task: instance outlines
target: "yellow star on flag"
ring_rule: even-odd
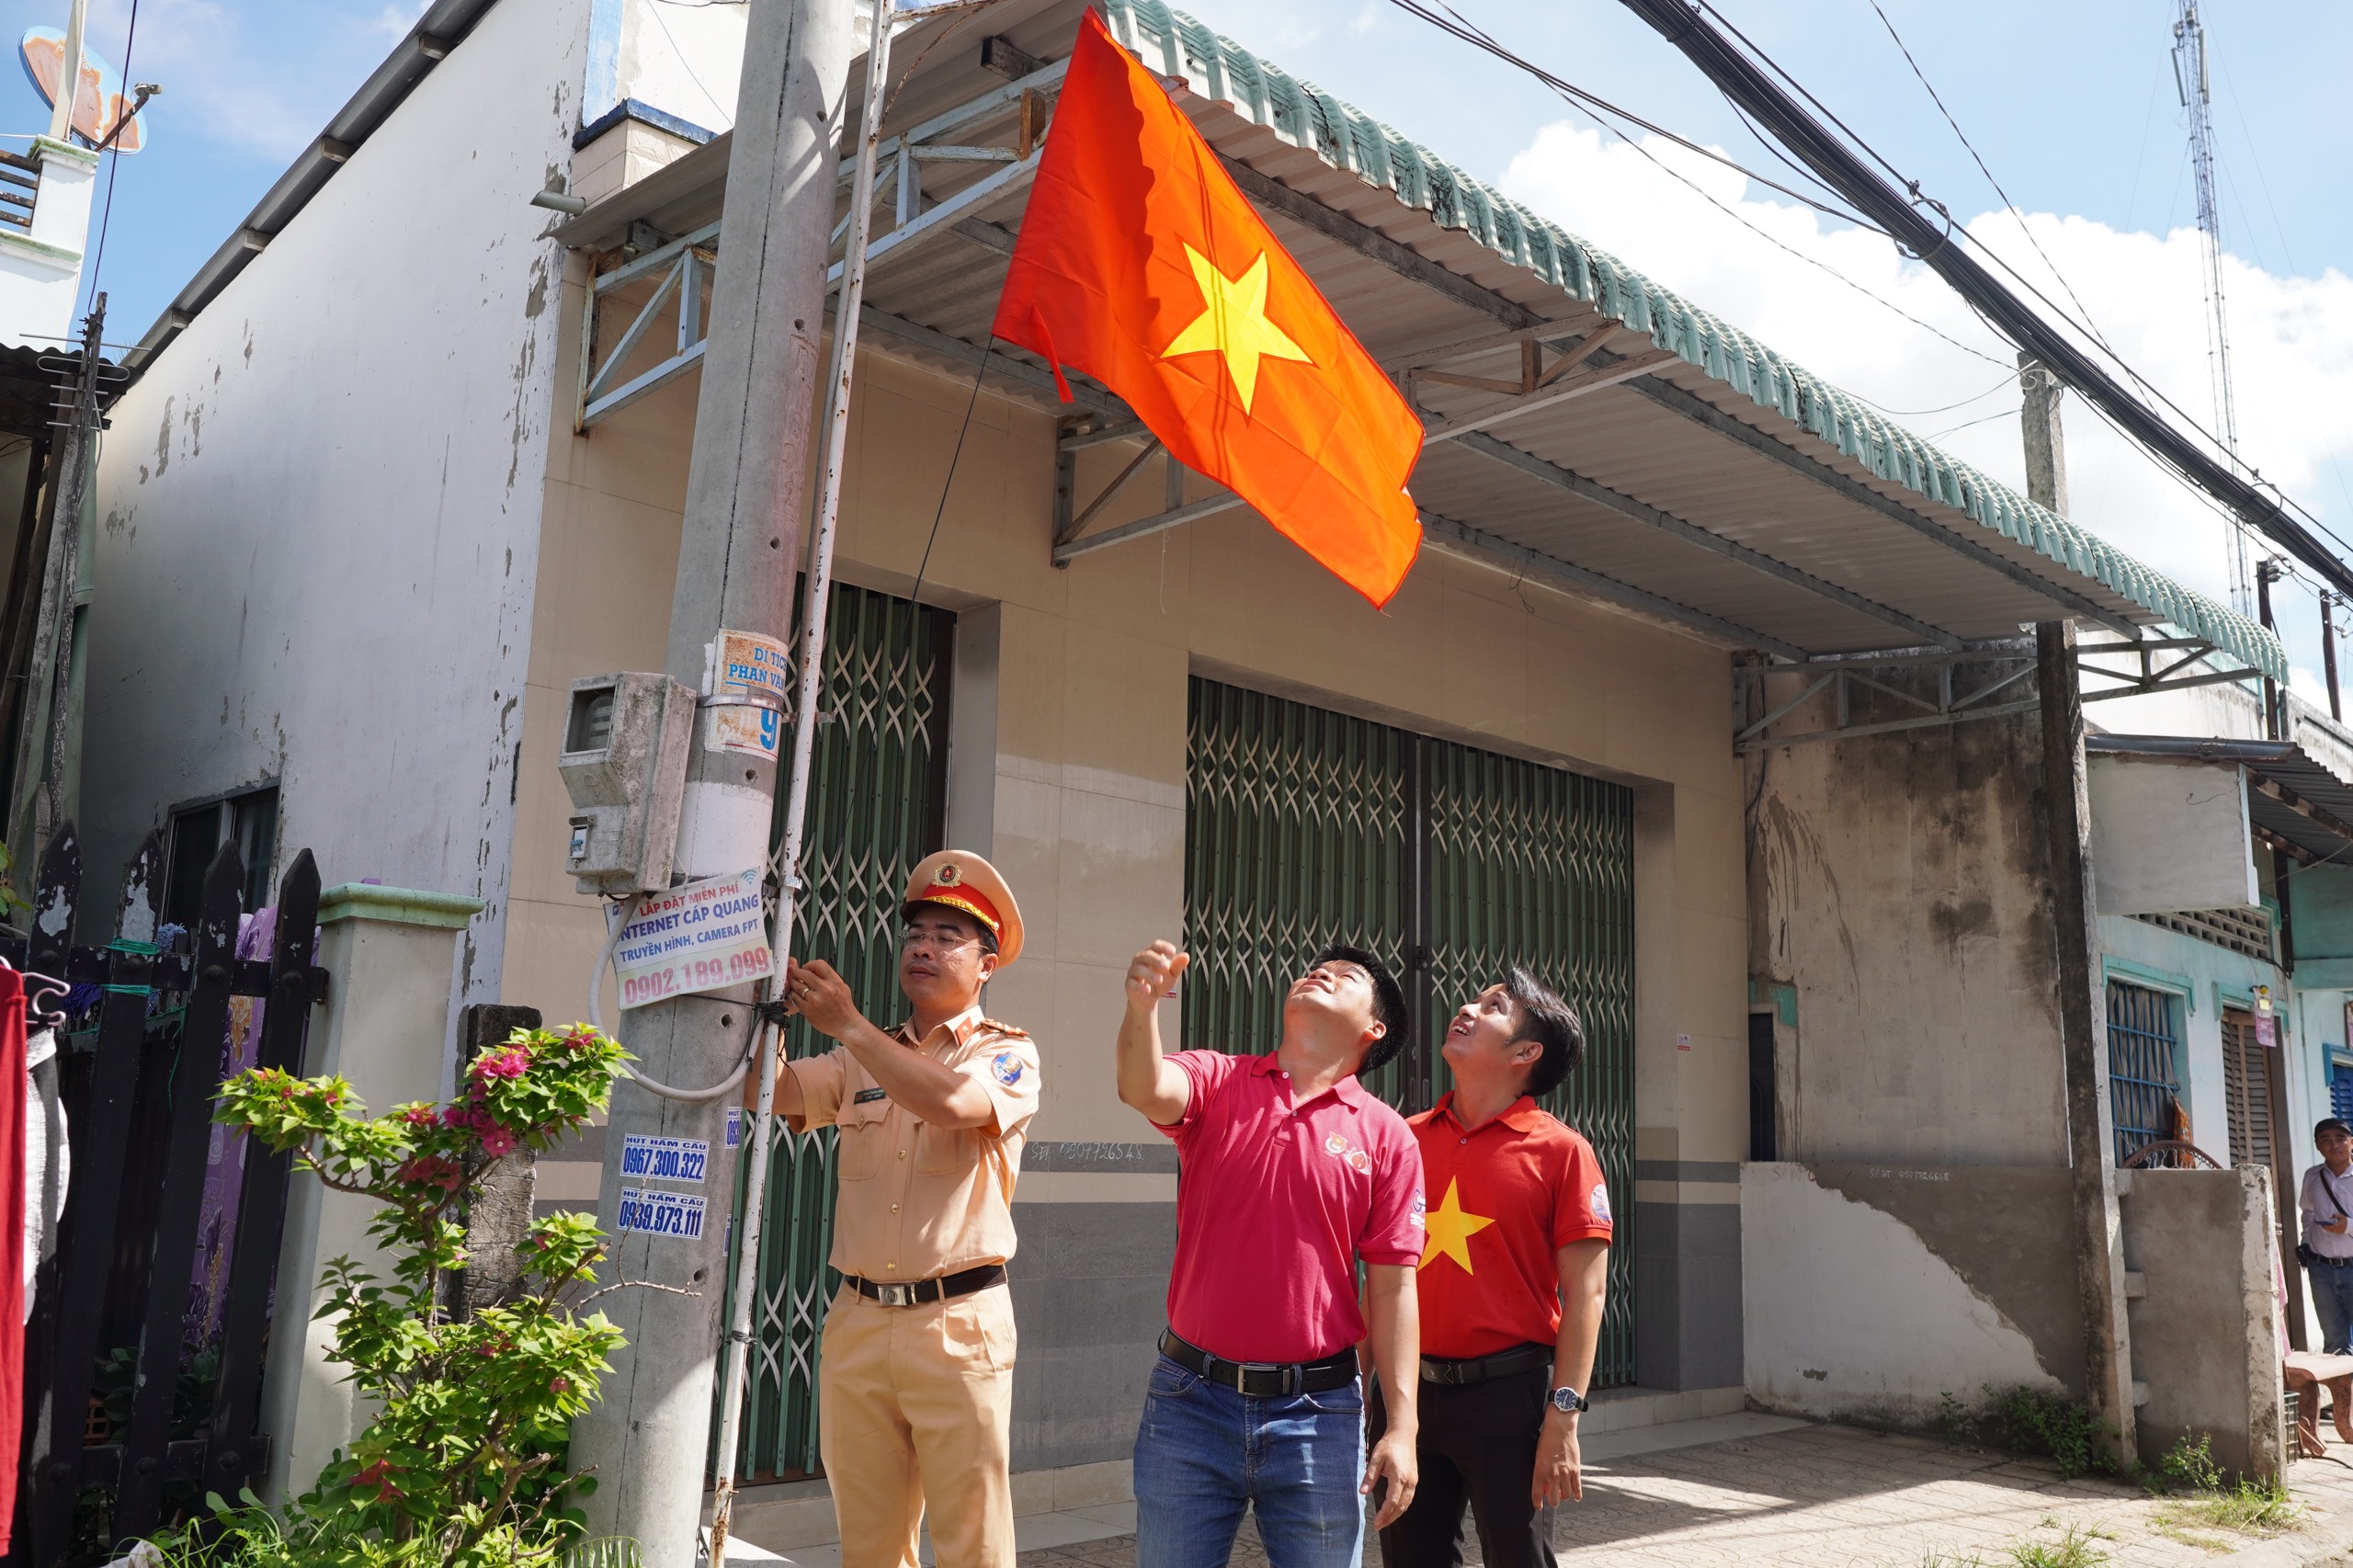
[[[1161,354],[1163,359],[1200,352],[1221,353],[1245,415],[1251,411],[1262,358],[1313,364],[1313,358],[1265,313],[1268,279],[1267,257],[1263,250],[1238,278],[1227,278],[1216,265],[1188,244],[1184,246],[1194,277],[1204,297],[1203,312],[1182,330]]]
[[[1454,1259],[1467,1274],[1473,1272],[1467,1239],[1494,1223],[1493,1219],[1466,1212],[1459,1205],[1459,1179],[1451,1179],[1440,1206],[1427,1212],[1426,1245],[1417,1268],[1426,1267],[1440,1254]]]

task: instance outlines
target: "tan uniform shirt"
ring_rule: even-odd
[[[983,1017],[977,1006],[938,1027],[917,1047],[905,1023],[892,1037],[982,1084],[996,1108],[995,1128],[941,1129],[926,1124],[892,1102],[847,1048],[788,1062],[802,1095],[802,1113],[789,1119],[795,1132],[831,1123],[839,1126],[838,1187],[831,1262],[835,1270],[881,1282],[921,1280],[1012,1257],[1017,1236],[1010,1210],[1027,1126],[1040,1101],[1040,1066],[1035,1044],[1024,1031]]]

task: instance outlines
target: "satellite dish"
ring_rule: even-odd
[[[131,108],[120,74],[85,44],[72,119],[73,130],[90,145],[102,142]],[[28,28],[22,40],[21,54],[28,77],[44,100],[53,107],[58,100],[64,52],[63,30],[48,26]],[[125,153],[138,152],[143,144],[142,121],[134,118],[113,142],[114,149]]]

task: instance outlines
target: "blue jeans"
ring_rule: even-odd
[[[1365,1455],[1362,1385],[1286,1397],[1256,1398],[1211,1383],[1163,1355],[1152,1374],[1134,1452],[1138,1568],[1222,1568],[1228,1562],[1246,1504],[1252,1508],[1272,1568],[1358,1568],[1365,1523],[1360,1486]]]
[[[2353,1346],[2353,1267],[2336,1267],[2317,1263],[2307,1267],[2315,1311],[2319,1318],[2323,1337],[2323,1354],[2347,1354]]]

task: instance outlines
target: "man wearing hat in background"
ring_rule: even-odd
[[[831,1263],[845,1278],[823,1328],[820,1372],[821,1449],[836,1509],[844,1568],[915,1568],[918,1529],[926,1514],[940,1568],[1011,1568],[1016,1555],[1009,1484],[1009,1415],[1016,1330],[1004,1265],[1017,1245],[1010,1208],[1027,1126],[1040,1101],[1039,1054],[1027,1033],[982,1016],[980,992],[991,975],[1017,958],[1023,938],[1019,911],[1000,875],[980,856],[950,849],[916,866],[904,901],[898,977],[912,1016],[888,1033],[860,1015],[849,985],[823,960],[791,960],[786,969],[785,1004],[839,1046],[826,1054],[782,1063],[772,1108],[797,1132],[830,1123],[839,1127],[838,1186]]]

